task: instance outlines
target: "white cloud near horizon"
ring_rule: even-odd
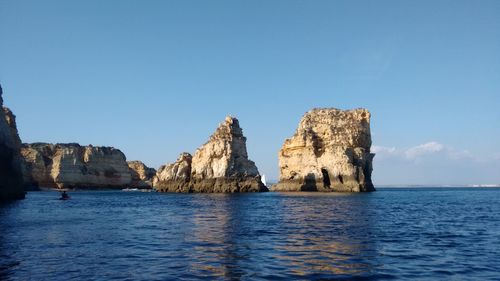
[[[376,154],[374,161],[374,178],[375,184],[405,184],[409,183],[414,184],[469,184],[500,183],[500,174],[497,172],[500,167],[500,153],[492,153],[488,155],[477,155],[465,149],[460,149],[435,141],[431,141],[406,148],[400,148],[389,146],[372,145],[371,151]]]
[[[371,151],[381,158],[385,158],[393,156],[410,160],[417,160],[426,156],[434,155],[440,153],[444,153],[448,158],[452,159],[457,160],[465,158],[472,158],[479,159],[474,156],[467,150],[462,150],[454,148],[455,147],[448,146],[436,141],[431,141],[405,149],[401,149],[394,147],[390,147],[374,145],[371,147]]]
[[[445,147],[443,144],[433,141],[431,142],[430,142],[415,146],[406,150],[404,154],[407,158],[412,160],[417,158],[417,157],[442,151]]]
[[[378,153],[385,154],[391,154],[396,152],[396,148],[394,147],[389,147],[379,146],[373,145],[371,148],[371,152],[373,153],[380,154]]]

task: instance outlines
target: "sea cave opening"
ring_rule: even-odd
[[[342,175],[338,175],[338,179],[342,185],[344,183]]]
[[[330,184],[330,180],[329,175],[327,170],[323,168],[324,169],[321,169],[322,174],[323,178],[323,181],[324,187],[329,188],[331,183]]]

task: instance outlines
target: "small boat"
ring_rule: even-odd
[[[124,188],[126,189],[122,189],[122,191],[128,191],[126,192],[135,191],[139,191],[139,189],[137,188]]]
[[[261,182],[266,186],[267,186],[266,177],[267,176],[263,175],[261,177]]]
[[[70,198],[70,196],[65,192],[67,191],[63,191],[61,194],[61,198],[60,196],[59,200],[69,200]]]

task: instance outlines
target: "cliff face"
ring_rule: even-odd
[[[161,166],[158,170],[156,176],[153,181],[153,185],[158,191],[167,192],[190,192],[190,184],[192,164],[192,155],[188,153],[181,153],[177,160],[174,163]]]
[[[246,148],[246,139],[243,135],[242,131],[236,118],[227,117],[224,122],[220,124],[214,134],[210,137],[209,141],[199,148],[197,150],[192,158],[188,153],[182,154],[174,164],[167,165],[159,169],[155,183],[155,188],[160,191],[177,192],[252,192],[267,191],[267,189],[261,182],[259,173],[255,163],[249,160]]]
[[[273,191],[335,191],[362,192],[375,190],[371,181],[372,161],[374,154],[370,153],[371,142],[370,125],[370,113],[365,109],[358,109],[345,111],[336,109],[314,109],[304,115],[294,136],[286,140],[279,153],[280,182],[272,187]]]
[[[16,119],[16,117],[10,109],[6,107],[2,107],[5,115],[5,119],[9,128],[10,128],[11,133],[13,141],[15,146],[20,149],[22,143],[18,133]]]
[[[152,168],[147,167],[145,164],[140,161],[128,161],[127,163],[130,170],[132,180],[130,186],[137,188],[152,188],[152,179],[156,174],[156,170]]]
[[[22,143],[18,133],[16,119],[16,117],[10,109],[6,107],[3,107],[4,112],[6,121],[11,131],[15,145],[16,148],[19,152],[17,158],[19,163],[20,161],[22,176],[23,174],[23,180],[24,190],[30,190],[29,179],[26,172],[26,168],[24,162],[20,153],[20,150],[22,146]]]
[[[3,107],[2,89],[0,85],[0,157],[0,201],[5,201],[25,198],[24,197],[22,165],[22,160],[20,156],[20,142],[15,121],[15,117],[9,109]]]
[[[56,144],[37,143],[33,144],[24,144],[21,151],[25,161],[26,171],[30,179],[31,184],[44,187],[71,188],[119,188],[131,185],[131,174],[124,155],[120,150],[110,147],[81,146],[77,144]]]

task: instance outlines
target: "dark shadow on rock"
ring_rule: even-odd
[[[310,173],[305,177],[303,185],[301,187],[301,191],[318,191],[317,185],[316,182],[316,176],[312,173]]]
[[[330,188],[331,184],[331,183],[328,171],[324,168],[321,169],[321,170],[323,177],[323,184],[324,188]]]
[[[16,157],[16,152],[11,148],[3,144],[0,144],[0,202],[19,199],[23,199],[25,197],[25,193],[23,187],[21,168],[20,164]]]

